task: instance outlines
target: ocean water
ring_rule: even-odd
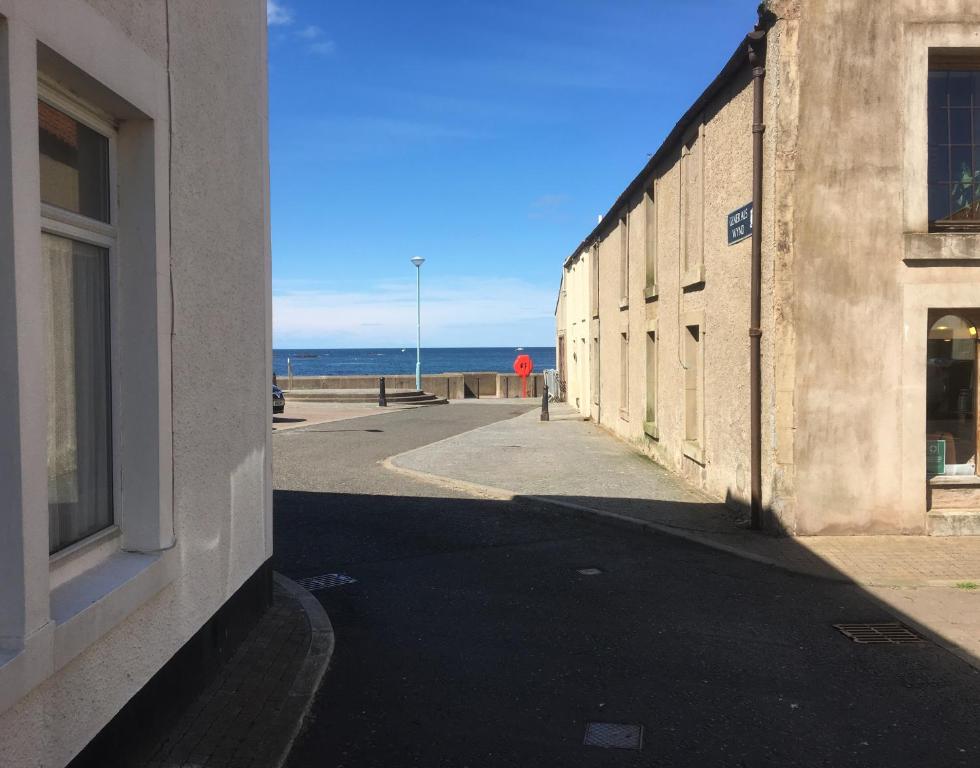
[[[273,369],[277,376],[285,376],[287,372],[287,358],[291,361],[293,375],[390,375],[415,373],[416,348],[398,349],[273,349]],[[423,374],[484,371],[489,372],[512,373],[514,360],[519,353],[531,355],[535,372],[555,367],[555,347],[527,347],[521,351],[509,348],[422,348],[421,358]]]

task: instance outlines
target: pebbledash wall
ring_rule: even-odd
[[[980,70],[980,8],[967,0],[836,3],[825,0],[771,0],[763,5],[759,31],[765,32],[763,203],[753,222],[762,247],[762,497],[769,525],[793,534],[866,533],[963,533],[980,531],[980,482],[973,478],[929,477],[926,472],[927,342],[934,315],[952,307],[968,316],[980,306],[980,231],[936,229],[929,214],[927,97],[930,67],[953,56],[946,68]],[[735,506],[747,505],[749,490],[749,335],[751,238],[728,245],[727,215],[752,200],[752,87],[747,38],[651,160],[564,265],[556,326],[570,353],[564,370],[569,400],[583,413],[708,493]]]
[[[0,766],[61,766],[70,762],[232,597],[266,571],[272,552],[269,375],[271,369],[270,252],[267,131],[266,14],[265,0],[43,0],[0,0],[0,375],[5,387],[0,413]],[[49,556],[48,331],[41,231],[49,226],[66,238],[108,240],[108,299],[111,388],[112,525]],[[101,227],[40,202],[38,98],[103,130],[108,139],[112,218]]]

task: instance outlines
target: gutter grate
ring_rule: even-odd
[[[643,725],[591,722],[587,724],[583,745],[605,748],[612,748],[638,750],[642,749],[643,735]]]
[[[915,644],[925,642],[924,638],[915,633],[907,627],[899,623],[849,623],[832,625],[844,635],[856,643],[863,644]]]
[[[355,583],[356,579],[343,574],[335,573],[330,573],[317,576],[308,577],[296,580],[297,584],[308,591],[312,591]]]

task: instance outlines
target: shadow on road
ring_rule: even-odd
[[[287,764],[295,768],[333,763],[354,766],[664,765],[671,766],[976,765],[980,757],[980,734],[975,723],[980,700],[977,674],[970,666],[931,642],[862,646],[833,628],[841,623],[892,623],[897,619],[858,586],[783,571],[622,522],[520,499],[510,502],[442,495],[406,496],[276,490],[274,495],[276,568],[295,578],[342,572],[356,582],[315,592],[335,623],[337,651],[308,723]],[[639,724],[646,730],[643,750],[605,750],[582,746],[587,722]]]

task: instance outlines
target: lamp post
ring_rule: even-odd
[[[420,302],[420,269],[425,260],[423,257],[417,256],[411,258],[411,263],[417,268],[417,351],[416,374],[416,389],[421,391],[421,325]]]

